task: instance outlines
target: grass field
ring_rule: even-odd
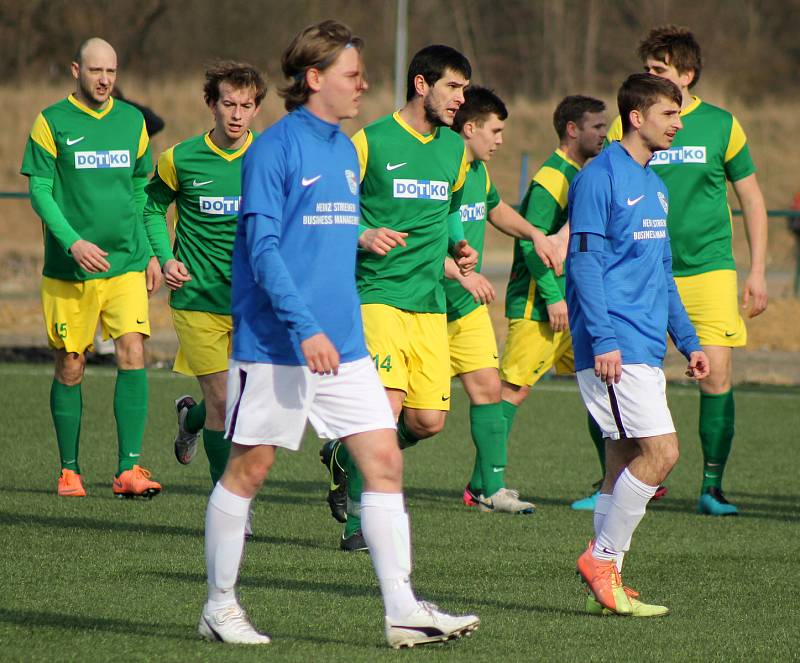
[[[274,644],[266,648],[227,647],[199,641],[194,628],[204,599],[203,520],[209,483],[202,451],[190,467],[179,466],[172,457],[173,398],[184,391],[197,391],[192,382],[163,371],[150,371],[151,406],[143,462],[165,486],[164,493],[150,502],[114,500],[110,491],[116,456],[112,404],[114,371],[92,367],[85,381],[81,464],[89,496],[83,499],[56,498],[57,455],[47,403],[51,372],[46,366],[0,365],[6,415],[0,439],[3,468],[0,480],[0,659],[8,661],[107,660],[207,661],[373,661],[417,659],[427,661],[770,661],[797,660],[800,650],[798,594],[798,526],[800,519],[800,463],[797,451],[800,390],[740,389],[737,396],[737,441],[727,477],[729,496],[743,512],[737,519],[714,519],[693,515],[700,472],[696,429],[697,399],[694,388],[670,386],[671,407],[683,444],[683,457],[668,482],[670,494],[651,509],[636,534],[626,565],[626,580],[650,599],[670,605],[674,614],[661,620],[594,618],[582,614],[584,597],[573,566],[591,532],[591,514],[569,511],[569,501],[586,493],[598,470],[573,382],[544,381],[517,415],[510,453],[509,483],[540,506],[530,517],[483,514],[462,506],[459,499],[472,459],[463,390],[455,389],[452,414],[444,433],[406,453],[408,506],[412,519],[416,589],[448,611],[474,611],[482,617],[481,629],[468,640],[421,650],[394,652],[383,646],[381,605],[368,555],[341,554],[336,547],[339,530],[324,504],[325,476],[317,457],[318,443],[309,435],[300,453],[283,453],[256,505],[255,541],[247,545],[240,596],[255,624],[273,634]]]

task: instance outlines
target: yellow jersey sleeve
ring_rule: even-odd
[[[453,186],[453,192],[460,190],[463,187],[469,167],[469,163],[467,159],[467,149],[465,144],[464,147],[458,175],[456,181]]]
[[[57,156],[57,149],[51,129],[47,121],[41,112],[35,120],[31,133],[31,139],[55,159]]]
[[[747,139],[744,131],[737,119],[733,117],[729,140],[724,159],[726,163],[735,157],[747,143]]]
[[[174,162],[174,145],[161,154],[158,160],[156,169],[158,175],[165,184],[176,193],[179,189],[179,182]]]
[[[363,183],[366,171],[368,159],[368,144],[365,132],[362,128],[355,134],[351,138],[357,152],[360,170],[360,176],[359,181]]]

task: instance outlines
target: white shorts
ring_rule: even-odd
[[[226,438],[243,445],[271,445],[293,450],[299,449],[306,422],[310,421],[321,438],[333,439],[378,429],[395,429],[396,425],[387,396],[371,359],[367,357],[359,360],[341,364],[337,375],[315,375],[305,366],[289,366],[231,360],[229,365],[227,389]]]
[[[619,383],[609,386],[596,377],[593,368],[581,370],[576,374],[582,398],[588,410],[601,429],[604,437],[613,439],[630,438],[643,438],[674,433],[675,429],[667,403],[665,389],[666,383],[663,371],[659,368],[643,364],[622,365],[622,375]]]

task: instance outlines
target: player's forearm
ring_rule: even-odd
[[[519,214],[509,205],[502,201],[489,212],[489,221],[495,228],[508,235],[520,239],[527,240],[531,240],[535,234],[544,234]]]
[[[67,252],[74,243],[82,238],[71,226],[53,197],[53,180],[32,175],[29,179],[29,189],[33,209],[42,220],[49,231],[56,239],[61,247]]]
[[[166,209],[153,200],[148,198],[143,214],[143,224],[151,247],[162,268],[166,262],[175,257],[171,248],[167,228]]]
[[[270,300],[273,310],[280,321],[285,324],[298,346],[303,341],[318,333],[323,333],[321,328],[311,312],[301,298],[281,256],[278,249],[280,235],[279,225],[275,220],[260,214],[250,214],[245,218],[246,238],[249,259],[256,283],[262,288]]]
[[[554,271],[546,266],[538,255],[531,241],[524,240],[520,240],[519,245],[525,263],[528,270],[532,277],[537,282],[537,287],[547,303],[550,304],[563,300],[563,296],[559,287]]]
[[[453,259],[447,256],[444,263],[444,272],[445,278],[453,280],[459,280],[461,276],[461,272]]]
[[[768,232],[768,221],[765,203],[758,184],[754,181],[745,187],[737,189],[743,214],[745,231],[748,241],[750,256],[750,266],[752,272],[765,273]]]

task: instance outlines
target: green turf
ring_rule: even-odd
[[[797,443],[800,426],[799,390],[740,389],[737,393],[737,438],[725,485],[743,514],[735,519],[715,519],[693,515],[700,478],[699,452],[696,432],[697,398],[693,388],[669,387],[672,409],[683,444],[683,456],[669,482],[669,496],[651,509],[636,534],[626,565],[626,580],[651,600],[670,606],[674,614],[658,621],[588,617],[582,613],[584,598],[573,566],[591,534],[591,514],[569,511],[568,502],[587,493],[598,472],[581,405],[572,382],[546,380],[518,412],[510,451],[509,484],[540,506],[533,517],[484,514],[460,505],[460,493],[471,469],[472,455],[464,393],[456,388],[446,432],[406,452],[408,506],[412,521],[416,590],[448,611],[474,611],[482,617],[481,629],[471,639],[411,652],[394,652],[383,647],[381,603],[368,556],[338,553],[339,526],[330,518],[324,499],[325,477],[317,457],[318,443],[309,436],[299,454],[282,453],[256,506],[255,541],[247,545],[240,595],[255,624],[274,635],[274,644],[264,650],[200,642],[194,629],[204,597],[203,522],[209,480],[202,450],[191,466],[178,466],[171,453],[174,428],[173,398],[187,390],[198,395],[193,382],[162,371],[150,371],[151,408],[142,461],[166,487],[152,502],[114,500],[110,485],[116,457],[112,406],[114,371],[90,368],[85,383],[81,464],[89,496],[83,499],[56,498],[57,456],[48,406],[50,371],[45,366],[0,365],[5,416],[0,439],[0,656],[3,660],[180,661],[204,660],[359,661],[408,660],[490,662],[543,660],[584,661],[788,660],[798,657],[798,530],[800,495]]]

